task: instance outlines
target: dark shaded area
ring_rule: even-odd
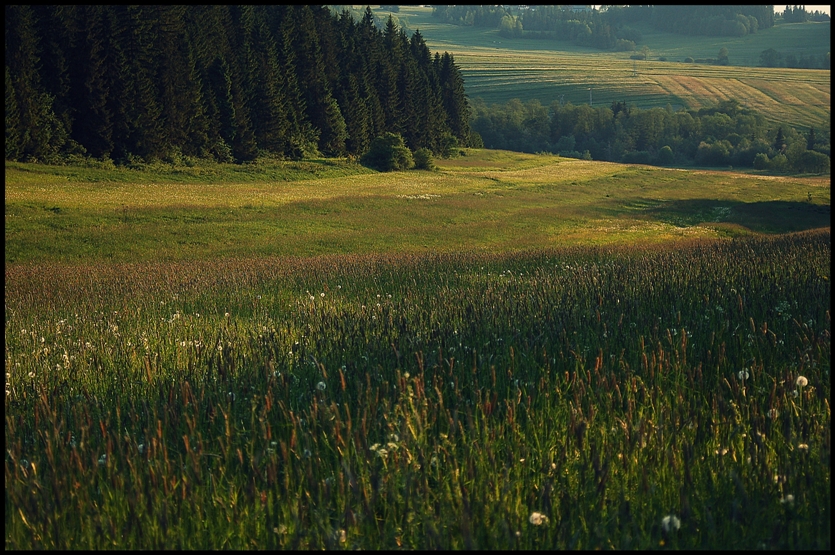
[[[656,204],[644,212],[649,216],[663,222],[682,227],[691,226],[708,223],[728,223],[742,226],[756,232],[769,233],[785,233],[831,226],[831,207],[827,205],[819,205],[806,202],[786,201],[768,201],[748,203],[707,199],[688,199],[659,203],[647,200],[647,204]]]

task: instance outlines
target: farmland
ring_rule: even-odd
[[[497,30],[449,25],[432,18],[430,8],[403,6],[397,16],[412,31],[419,29],[433,51],[450,51],[460,66],[470,98],[482,97],[487,103],[503,103],[513,98],[539,100],[546,105],[559,100],[580,104],[588,102],[591,87],[593,105],[609,105],[614,101],[626,101],[642,108],[671,106],[675,109],[696,109],[715,104],[721,100],[734,99],[761,113],[770,121],[798,126],[830,127],[830,75],[828,70],[749,67],[756,64],[761,51],[772,47],[785,52],[826,53],[830,47],[829,23],[784,24],[742,38],[682,37],[641,28],[651,53],[649,61],[629,60],[630,53],[609,53],[545,39],[512,39],[500,37]],[[731,51],[731,66],[682,63],[685,57],[703,58],[714,57],[722,45]],[[668,61],[657,61],[663,55]]]
[[[6,295],[5,524],[7,549],[57,548],[312,549],[645,549],[649,548],[826,549],[831,548],[831,249],[829,179],[654,168],[470,149],[464,157],[437,161],[439,170],[379,174],[341,160],[137,169],[6,164]]]

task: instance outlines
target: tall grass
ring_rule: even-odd
[[[831,548],[830,235],[828,230],[764,238],[695,241],[676,248],[564,248],[512,254],[358,255],[129,264],[46,264],[9,266],[6,270],[5,532],[7,549],[38,548],[625,548]]]

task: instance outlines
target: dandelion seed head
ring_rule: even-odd
[[[797,377],[796,381],[796,385],[799,387],[803,387],[807,385],[808,385],[808,379],[802,375]]]
[[[317,386],[316,386],[319,391],[325,391],[327,386],[325,382],[323,381],[321,381],[317,383]]]
[[[108,455],[104,454],[98,459],[98,462],[99,466],[102,466],[106,464],[107,460],[107,456]]]
[[[738,372],[738,378],[741,380],[746,380],[748,379],[750,375],[747,369],[744,369]]]
[[[781,498],[780,502],[781,504],[785,504],[792,505],[794,502],[794,497],[792,494],[788,494]]]
[[[680,522],[679,518],[674,515],[668,515],[662,518],[662,529],[666,532],[675,531],[680,529]]]
[[[549,520],[547,516],[541,513],[537,512],[532,512],[529,518],[530,523],[536,526],[547,524]]]

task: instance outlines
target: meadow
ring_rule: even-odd
[[[431,8],[404,5],[395,16],[412,32],[419,29],[432,51],[450,51],[459,65],[470,98],[482,97],[488,104],[503,103],[516,97],[525,102],[534,98],[547,105],[556,100],[576,104],[588,103],[590,87],[593,105],[611,105],[613,101],[625,101],[643,109],[670,105],[675,109],[696,109],[714,105],[720,100],[734,99],[764,115],[769,121],[795,126],[828,128],[830,116],[830,74],[828,70],[751,67],[759,65],[759,54],[770,47],[786,54],[822,55],[830,50],[830,23],[782,24],[745,37],[688,37],[659,32],[636,24],[645,38],[638,48],[647,45],[651,51],[648,61],[629,59],[632,52],[603,52],[595,49],[575,46],[569,42],[544,39],[516,39],[501,37],[495,29],[457,26],[440,22],[431,16]],[[723,45],[729,50],[730,66],[684,63],[684,58],[715,58]]]
[[[91,260],[122,262],[258,256],[307,256],[348,253],[518,250],[573,245],[657,243],[699,237],[737,236],[762,232],[790,232],[830,225],[830,190],[828,177],[786,177],[703,170],[686,170],[596,162],[561,157],[472,149],[465,156],[437,161],[438,171],[375,172],[345,160],[274,161],[248,165],[168,166],[140,169],[6,164],[5,263],[80,262]]]
[[[439,171],[378,174],[346,161],[271,162],[259,165],[117,169],[6,164],[5,363],[5,533],[7,549],[269,549],[615,549],[831,549],[831,250],[828,179],[653,168],[472,149],[466,156],[438,161]]]

